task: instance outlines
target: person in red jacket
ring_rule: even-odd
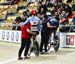
[[[31,41],[30,40],[32,35],[33,35],[37,34],[33,32],[30,30],[30,24],[28,23],[22,26],[21,27],[21,33],[22,31],[21,36],[21,46],[18,53],[18,60],[22,60],[23,58],[22,56],[21,58],[21,55],[24,49],[25,49],[24,53],[24,59],[30,58],[26,56],[28,55],[27,54],[30,46]]]

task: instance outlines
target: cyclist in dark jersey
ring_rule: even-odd
[[[59,25],[59,21],[54,17],[50,15],[48,15],[47,22],[47,26],[49,30],[49,35],[50,37],[51,33],[54,33],[54,36],[56,36],[56,32]]]

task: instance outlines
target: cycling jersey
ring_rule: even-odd
[[[26,20],[26,21],[21,24],[22,25],[26,25],[24,24],[30,23],[31,27],[31,31],[40,31],[40,19],[36,16],[32,16],[30,17]]]
[[[53,18],[50,20],[50,24],[53,26],[58,26],[58,21],[54,18]]]
[[[50,25],[54,26],[58,26],[59,23],[58,20],[57,21],[54,17],[50,16],[48,19],[48,21],[50,24]]]

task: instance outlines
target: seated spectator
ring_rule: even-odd
[[[51,4],[59,3],[60,2],[61,4],[62,0],[46,0],[46,4],[52,3]]]
[[[67,4],[64,8],[65,12],[66,10],[67,16],[68,17],[72,15],[72,8],[68,5]]]
[[[21,27],[20,26],[16,26],[21,22],[22,22],[22,18],[20,17],[16,17],[15,22],[15,26],[13,26],[12,30],[21,30]]]
[[[72,7],[72,11],[75,11],[75,4],[73,4]]]
[[[67,19],[66,21],[59,25],[59,28],[60,32],[69,32],[70,27],[66,25],[69,25],[69,21]]]
[[[40,6],[38,10],[38,14],[40,14],[40,18],[46,14],[46,10],[47,10],[45,5],[41,5],[43,6]]]

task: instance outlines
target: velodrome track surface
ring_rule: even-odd
[[[36,55],[31,55],[31,58],[30,59],[22,60],[17,60],[18,51],[20,46],[20,44],[13,43],[5,42],[0,41],[0,64],[75,64],[75,49],[73,48],[60,48],[58,52],[54,53],[56,52],[50,52],[49,54],[45,54],[41,55],[38,57],[34,56]]]

